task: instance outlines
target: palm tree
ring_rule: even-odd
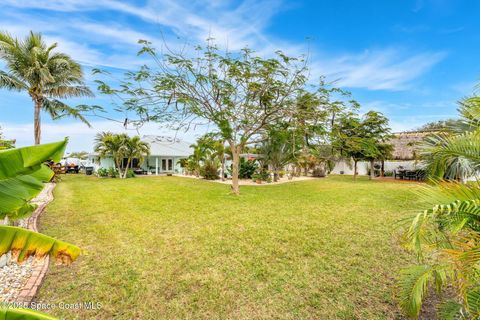
[[[276,130],[269,130],[267,138],[262,144],[259,149],[262,159],[273,170],[274,176],[274,182],[277,182],[279,177],[279,171],[286,165],[295,158],[296,152],[296,147],[292,141],[291,136],[291,131],[278,129]],[[308,170],[306,168],[306,173]]]
[[[124,147],[129,137],[125,134],[114,134],[110,132],[103,132],[96,135],[95,140],[94,151],[98,153],[99,157],[102,158],[112,157],[116,168],[120,172],[124,155]]]
[[[5,88],[9,90],[24,91],[28,92],[34,104],[34,130],[35,144],[39,144],[41,139],[40,112],[45,111],[54,119],[70,116],[80,120],[90,126],[87,120],[83,117],[78,109],[69,106],[57,99],[86,96],[90,98],[94,96],[90,89],[84,84],[81,66],[65,54],[52,52],[57,46],[57,42],[49,46],[43,41],[41,34],[32,32],[22,41],[5,32],[0,32],[0,58],[5,62],[7,71],[0,70],[0,88]]]
[[[454,294],[440,296],[444,300],[439,309],[440,319],[479,319],[480,314],[480,182],[477,175],[480,165],[480,97],[474,97],[461,102],[459,110],[461,119],[446,131],[435,133],[427,137],[421,151],[422,159],[426,162],[429,174],[438,181],[437,186],[441,192],[427,192],[426,197],[432,204],[432,208],[421,212],[411,220],[410,225],[404,235],[404,244],[417,254],[418,264],[402,270],[400,280],[400,290],[401,306],[409,316],[415,317],[419,315],[425,297],[432,286],[440,293],[447,291]],[[454,182],[442,182],[443,178],[456,179],[463,182],[466,178],[476,176],[478,181],[467,184]]]
[[[463,182],[469,177],[476,176],[480,168],[480,97],[474,96],[460,102],[459,110],[460,119],[452,123],[442,131],[432,133],[426,137],[420,147],[420,157],[426,165],[428,174],[433,178],[438,179],[448,178],[449,179],[455,179]]]
[[[138,160],[140,165],[144,161],[144,157],[150,155],[150,148],[148,143],[141,141],[140,136],[133,136],[135,137],[125,139],[122,154],[124,158],[127,158],[127,162],[126,166],[124,170],[123,178],[126,178],[128,170],[134,158]]]

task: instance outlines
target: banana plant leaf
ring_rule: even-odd
[[[33,256],[37,258],[41,258],[48,254],[55,258],[59,263],[68,264],[72,262],[78,257],[81,252],[81,249],[71,244],[52,238],[48,236],[25,229],[17,227],[7,226],[0,226],[0,256],[10,251],[12,252],[12,256],[19,262],[25,261],[28,257]]]
[[[56,320],[56,318],[50,316],[40,312],[28,309],[24,309],[8,308],[9,309],[0,308],[0,320]]]
[[[13,219],[19,218],[32,211],[34,207],[29,201],[40,193],[43,188],[43,182],[50,181],[54,174],[53,171],[43,164],[46,160],[60,161],[65,150],[68,141],[66,138],[64,141],[20,148],[0,151],[0,218],[4,218],[7,215]]]

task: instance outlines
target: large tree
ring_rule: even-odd
[[[357,173],[357,163],[362,160],[370,161],[370,178],[373,178],[374,174],[373,169],[374,161],[378,159],[384,159],[388,154],[391,149],[388,145],[388,141],[391,137],[388,125],[388,119],[380,113],[375,111],[370,111],[361,117],[354,113],[345,113],[339,118],[333,129],[332,135],[333,137],[332,145],[338,150],[342,157],[354,160],[354,179],[356,179]]]
[[[83,116],[80,108],[72,107],[57,99],[62,99],[74,97],[93,97],[91,90],[84,84],[83,73],[80,65],[74,61],[66,54],[53,52],[58,44],[47,45],[43,40],[41,34],[32,32],[23,40],[13,37],[5,32],[0,32],[0,60],[4,61],[6,67],[5,71],[0,70],[0,88],[28,92],[34,104],[34,130],[35,144],[39,144],[41,140],[41,111],[45,111],[54,119],[70,116],[80,120],[88,125],[88,121]]]
[[[122,90],[115,90],[100,81],[99,89],[106,93],[127,96],[122,105],[129,111],[133,111],[140,116],[140,122],[149,121],[166,121],[178,123],[178,127],[188,127],[193,124],[213,124],[221,137],[228,144],[232,157],[232,192],[239,194],[239,164],[240,154],[247,145],[261,142],[265,138],[262,134],[268,125],[282,119],[291,117],[294,110],[292,103],[299,90],[305,84],[306,62],[300,58],[291,58],[280,52],[274,57],[265,59],[257,56],[249,49],[244,49],[237,53],[224,53],[209,42],[205,47],[198,46],[193,57],[182,52],[170,52],[159,55],[148,41],[140,41],[144,46],[140,53],[151,54],[156,64],[155,68],[143,67],[139,72],[129,73],[129,79],[122,84]]]

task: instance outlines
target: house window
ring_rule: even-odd
[[[138,168],[139,166],[139,160],[137,158],[133,158],[130,164],[130,168]],[[124,158],[122,162],[122,168],[125,168],[127,164],[128,160],[127,158]]]

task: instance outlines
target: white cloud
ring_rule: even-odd
[[[122,124],[111,121],[91,121],[92,129],[84,124],[78,122],[74,123],[51,122],[42,124],[42,143],[46,143],[61,140],[68,135],[69,141],[67,151],[93,151],[94,136],[98,133],[104,131],[110,131],[116,133],[126,133],[130,135],[145,135],[149,134],[154,135],[161,135],[176,136],[190,142],[194,143],[198,137],[209,131],[207,127],[197,128],[197,130],[191,130],[186,133],[182,131],[176,131],[171,129],[163,128],[158,124],[154,123],[145,124],[138,132],[133,128],[125,130]],[[18,147],[23,146],[32,145],[34,141],[33,136],[33,124],[29,123],[0,123],[4,136],[9,139],[16,139]]]
[[[327,75],[331,79],[339,79],[338,85],[355,88],[364,88],[372,90],[405,90],[410,88],[411,81],[416,79],[428,71],[447,55],[442,52],[428,52],[413,54],[405,54],[405,50],[401,50],[388,48],[380,50],[367,51],[357,54],[344,54],[333,58],[326,56],[318,58],[314,57],[315,61],[312,65],[314,73]]]

